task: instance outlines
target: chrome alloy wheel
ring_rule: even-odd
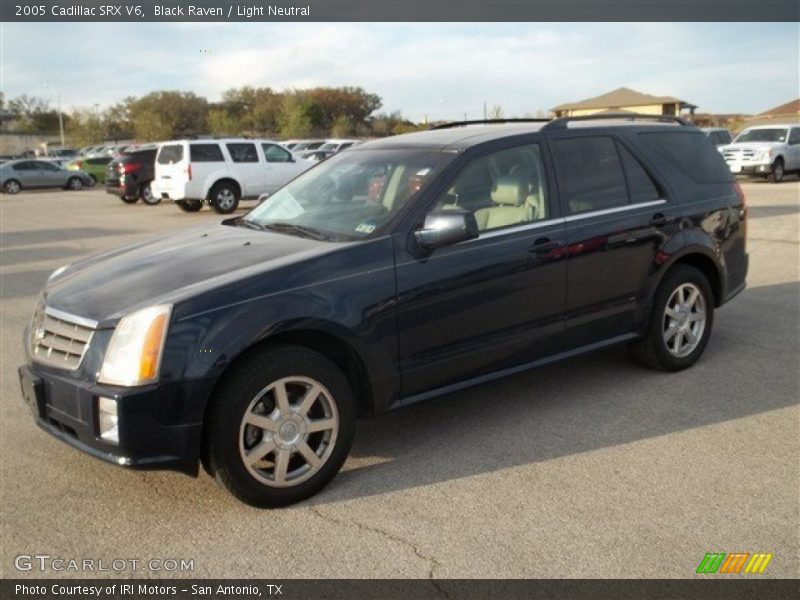
[[[216,202],[219,209],[224,210],[228,210],[233,207],[236,200],[235,196],[233,191],[228,188],[222,188],[216,195]]]
[[[706,311],[705,300],[699,288],[694,283],[685,283],[678,286],[671,295],[665,307],[663,322],[663,339],[669,352],[674,356],[680,358],[686,357],[696,349],[702,338],[706,325]]]
[[[307,377],[291,376],[275,381],[258,393],[245,411],[239,431],[239,450],[242,461],[249,473],[259,482],[272,487],[292,487],[305,481],[319,471],[329,458],[335,445],[339,424],[337,407],[330,393],[321,383]]]

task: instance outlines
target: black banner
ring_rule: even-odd
[[[575,598],[605,600],[691,599],[726,600],[741,598],[757,598],[761,600],[796,598],[800,593],[800,581],[753,578],[723,579],[700,578],[688,580],[388,580],[88,580],[4,580],[0,583],[0,599],[45,599],[74,600],[92,598],[103,600],[128,600],[168,598],[174,600],[219,600],[223,598],[246,600],[258,598],[294,600],[373,600],[409,600],[435,598],[466,600],[519,600],[561,598]]]
[[[728,21],[797,21],[800,17],[800,4],[795,0],[643,0],[438,0],[433,2],[425,0],[202,0],[2,0],[0,7],[0,20],[9,22],[110,21],[126,22],[169,21],[246,22],[318,21],[323,22],[478,22],[615,21],[620,22],[695,21],[719,22]]]

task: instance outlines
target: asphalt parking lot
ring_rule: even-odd
[[[179,474],[135,472],[104,464],[51,438],[35,426],[19,392],[16,369],[23,359],[21,336],[39,290],[52,270],[77,258],[166,231],[221,219],[210,211],[187,215],[171,205],[126,205],[101,190],[26,193],[0,197],[2,329],[0,428],[0,576],[85,576],[75,572],[18,573],[14,566],[15,555],[36,553],[69,559],[194,559],[194,577],[469,577],[621,577],[666,578],[691,577],[706,552],[769,552],[775,555],[763,577],[797,577],[800,572],[800,335],[800,180],[775,185],[759,182],[743,183],[750,207],[749,246],[751,264],[747,290],[717,313],[712,339],[703,359],[691,371],[665,375],[632,365],[621,348],[557,364],[360,423],[353,454],[331,486],[310,501],[278,511],[260,511],[238,503],[203,473],[197,480]],[[114,575],[159,577],[169,573],[125,571]]]

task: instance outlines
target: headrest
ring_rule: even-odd
[[[527,185],[522,178],[514,176],[500,176],[495,183],[491,196],[492,201],[496,204],[501,205],[519,206],[523,204],[527,195]]]

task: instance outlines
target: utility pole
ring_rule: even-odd
[[[483,118],[485,122],[487,119],[487,105],[486,101],[484,101],[483,106]]]
[[[62,149],[65,145],[65,140],[63,119],[61,107],[61,96],[59,93],[58,98],[58,114],[59,120],[60,138]]]

